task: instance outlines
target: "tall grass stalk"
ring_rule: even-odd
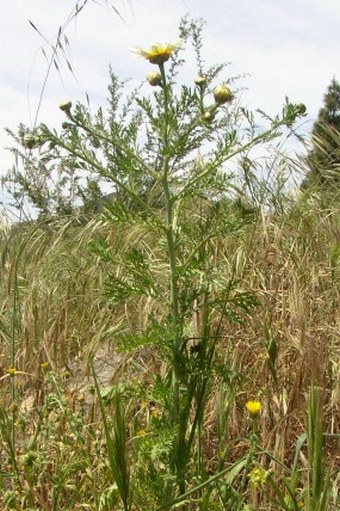
[[[308,398],[308,411],[306,428],[307,438],[308,460],[308,472],[306,502],[306,508],[310,511],[327,511],[330,499],[330,487],[331,467],[326,468],[326,461],[324,451],[324,439],[323,416],[320,392],[314,383],[312,383]]]
[[[127,447],[127,432],[124,414],[124,409],[122,408],[121,397],[118,391],[115,393],[113,401],[113,419],[110,420],[102,398],[96,374],[92,365],[92,372],[103,423],[106,442],[109,465],[111,470],[113,481],[117,486],[123,505],[124,511],[130,511],[132,504],[132,488]]]

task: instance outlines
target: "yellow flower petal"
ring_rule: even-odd
[[[139,430],[138,432],[137,430],[136,436],[138,437],[142,437],[147,435],[147,432],[144,430]]]
[[[256,467],[251,470],[248,476],[250,485],[255,488],[261,488],[266,482],[268,474],[266,470],[263,467],[259,466],[260,467]]]
[[[254,417],[258,415],[261,409],[261,405],[262,406],[260,401],[248,401],[245,406],[250,415]]]
[[[171,43],[167,43],[166,45],[157,44],[153,45],[147,50],[139,48],[133,50],[135,53],[149,61],[150,63],[159,65],[162,64],[168,60],[173,52],[179,48],[181,44],[181,39],[178,40]]]

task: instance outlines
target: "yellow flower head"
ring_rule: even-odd
[[[256,488],[260,488],[266,483],[267,477],[268,474],[264,468],[259,466],[252,469],[249,474],[249,482],[252,487]]]
[[[11,367],[7,369],[5,374],[4,375],[0,377],[0,381],[4,380],[4,379],[9,377],[12,378],[16,375],[30,375],[30,373],[29,373],[15,369],[17,368]]]
[[[247,410],[252,417],[256,417],[259,413],[261,409],[261,405],[262,406],[260,401],[248,401],[245,406]]]
[[[133,50],[135,53],[149,61],[150,63],[159,65],[162,64],[168,60],[173,52],[181,46],[181,40],[177,40],[172,43],[168,43],[165,45],[156,44],[151,46],[148,50],[145,50],[138,48],[135,50]]]
[[[143,437],[147,435],[147,432],[144,430],[139,430],[138,432],[137,430],[136,436],[139,437]]]
[[[156,418],[160,418],[161,416],[161,412],[159,410],[155,409],[153,409],[151,413],[152,417]]]

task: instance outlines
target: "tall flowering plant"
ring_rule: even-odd
[[[106,119],[101,109],[94,117],[84,106],[63,102],[60,107],[67,116],[60,134],[45,126],[40,126],[41,141],[64,151],[84,171],[94,172],[112,185],[114,200],[106,204],[101,221],[120,227],[120,239],[115,243],[110,238],[90,240],[90,250],[110,268],[110,276],[105,285],[106,298],[119,310],[125,309],[120,326],[109,333],[119,349],[129,351],[149,347],[161,369],[147,378],[147,384],[134,387],[134,400],[148,403],[130,421],[130,439],[124,440],[117,420],[114,438],[120,438],[120,445],[134,445],[135,457],[111,455],[113,474],[140,474],[132,497],[122,493],[132,491],[132,484],[119,485],[125,510],[140,496],[164,510],[192,495],[191,488],[206,476],[204,447],[206,411],[216,378],[228,381],[230,373],[218,363],[216,355],[228,321],[238,320],[256,304],[256,297],[240,286],[233,265],[216,258],[211,247],[220,246],[226,233],[236,233],[254,219],[255,210],[245,212],[239,201],[233,200],[230,192],[236,188],[232,180],[240,158],[247,156],[253,147],[269,143],[304,113],[304,105],[286,102],[281,115],[266,119],[268,126],[261,131],[257,128],[254,116],[239,105],[235,80],[225,77],[221,84],[219,75],[226,70],[224,66],[206,67],[201,56],[201,31],[199,25],[184,20],[180,27],[180,40],[135,51],[153,67],[147,71],[145,96],[136,90],[122,107],[119,102],[119,80],[112,74],[109,115]],[[178,84],[179,71],[186,64],[182,53],[189,42],[194,46],[197,69],[190,84]],[[108,436],[108,446],[117,445],[111,438],[106,420],[105,429]],[[140,321],[132,318],[139,308],[144,312]],[[114,463],[133,463],[128,471]],[[254,404],[249,412],[259,413]],[[154,496],[146,497],[151,486]],[[202,495],[203,487],[197,493],[199,499]],[[229,261],[226,251],[224,261]]]

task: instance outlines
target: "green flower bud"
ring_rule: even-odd
[[[32,135],[26,135],[23,140],[23,144],[25,148],[31,149],[36,148],[40,145],[40,141],[39,137]]]
[[[296,105],[296,109],[298,114],[301,115],[305,114],[307,109],[306,110],[306,106],[302,103],[300,103]]]
[[[198,76],[196,80],[195,79],[195,84],[199,87],[201,88],[205,86],[206,84],[206,77],[202,76]]]
[[[160,73],[158,72],[149,72],[146,78],[148,82],[151,86],[161,86],[162,84],[162,78]]]
[[[213,121],[213,120],[215,116],[215,112],[210,110],[208,110],[204,112],[203,117],[203,121],[208,124]]]
[[[69,113],[71,109],[72,105],[72,103],[69,99],[68,101],[63,102],[59,104],[59,108],[64,112]]]
[[[226,85],[222,84],[214,88],[213,93],[216,103],[220,104],[224,104],[231,101],[234,97],[231,91]]]

